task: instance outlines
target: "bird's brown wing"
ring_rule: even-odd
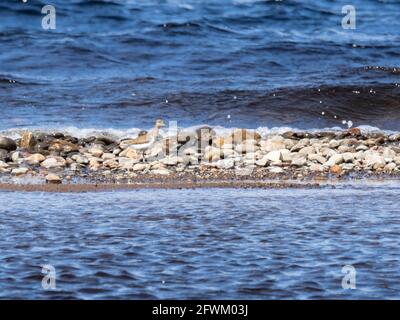
[[[130,143],[131,144],[144,144],[149,142],[150,140],[148,136],[149,135],[143,135],[141,136],[140,136],[136,138],[131,140]]]

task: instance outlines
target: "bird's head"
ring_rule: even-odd
[[[155,127],[158,128],[164,127],[165,125],[164,121],[162,119],[158,119],[157,121],[156,119]]]

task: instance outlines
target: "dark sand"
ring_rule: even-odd
[[[240,188],[244,189],[249,188],[271,189],[294,188],[313,188],[330,187],[334,188],[336,184],[351,183],[370,183],[379,182],[400,181],[399,174],[373,174],[333,175],[326,173],[310,175],[299,179],[292,174],[271,174],[257,170],[253,174],[246,176],[241,176],[235,175],[234,171],[220,171],[212,175],[197,175],[186,173],[175,173],[165,177],[144,174],[130,179],[105,179],[96,175],[76,180],[64,180],[62,184],[56,184],[46,183],[44,179],[35,182],[25,179],[18,182],[5,180],[0,183],[0,191],[57,192],[89,192],[122,190],[155,189],[181,189],[204,188]]]
[[[84,192],[107,191],[122,190],[145,189],[180,189],[203,188],[264,188],[268,189],[275,188],[318,188],[321,186],[316,182],[298,182],[278,181],[274,182],[268,181],[200,181],[196,182],[158,182],[136,183],[86,183],[82,184],[78,183],[64,184],[24,184],[0,183],[0,191],[16,191],[39,192]]]

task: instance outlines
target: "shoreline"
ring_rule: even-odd
[[[210,127],[204,127],[190,132],[182,130],[171,136],[162,136],[157,133],[152,143],[145,142],[147,133],[142,133],[135,137],[117,140],[104,136],[93,136],[82,138],[73,137],[62,133],[41,133],[25,132],[15,140],[8,137],[0,137],[0,190],[5,190],[70,192],[127,189],[160,188],[168,189],[225,187],[242,188],[264,188],[317,187],[328,182],[370,180],[400,180],[400,134],[386,134],[382,132],[363,133],[360,129],[356,128],[340,131],[302,132],[288,132],[262,136],[254,130],[244,129],[236,129],[224,135],[219,135]]]
[[[400,176],[370,176],[368,177],[361,177],[343,178],[333,177],[329,178],[325,177],[316,177],[312,179],[294,180],[296,179],[268,179],[264,180],[260,179],[203,179],[191,180],[153,179],[146,179],[141,181],[129,182],[84,182],[59,184],[45,183],[24,183],[0,182],[0,192],[39,192],[62,193],[95,192],[106,192],[135,190],[152,189],[177,190],[186,189],[211,189],[215,188],[234,189],[309,189],[332,188],[349,185],[353,187],[359,185],[371,185],[397,183],[400,185]]]
[[[248,189],[271,189],[294,188],[319,188],[321,184],[315,183],[310,183],[279,181],[274,182],[272,181],[224,181],[219,181],[185,182],[184,181],[167,183],[163,182],[131,183],[84,183],[62,184],[22,184],[0,183],[0,192],[5,191],[34,192],[68,193],[87,192],[96,192],[133,190],[154,189],[188,189],[211,188],[225,188]]]

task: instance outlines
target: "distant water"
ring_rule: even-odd
[[[398,202],[399,184],[367,185],[360,184],[319,190],[296,189],[276,190],[203,189],[191,190],[149,190],[70,194],[0,192],[0,229],[2,237],[0,243],[0,298],[80,298],[84,299],[105,298],[169,298],[229,298],[233,299],[324,298],[368,298],[400,298],[399,252],[400,240],[400,223]],[[56,291],[43,291],[41,268],[44,264],[51,264],[56,270]],[[356,290],[342,290],[342,268],[350,264],[356,269]]]
[[[86,0],[50,1],[57,9],[57,30],[50,32],[41,29],[41,9],[48,1],[30,0],[26,3],[19,1],[1,1],[0,6],[0,130],[15,128],[60,128],[73,126],[80,128],[149,128],[155,118],[162,117],[167,120],[177,120],[181,127],[204,123],[220,126],[322,128],[342,125],[343,120],[351,120],[355,126],[368,125],[383,129],[400,130],[399,85],[399,55],[400,5],[399,1],[357,0],[350,1],[357,9],[357,30],[345,30],[341,28],[342,6],[349,4],[347,0],[333,1],[174,0],[90,1]]]

